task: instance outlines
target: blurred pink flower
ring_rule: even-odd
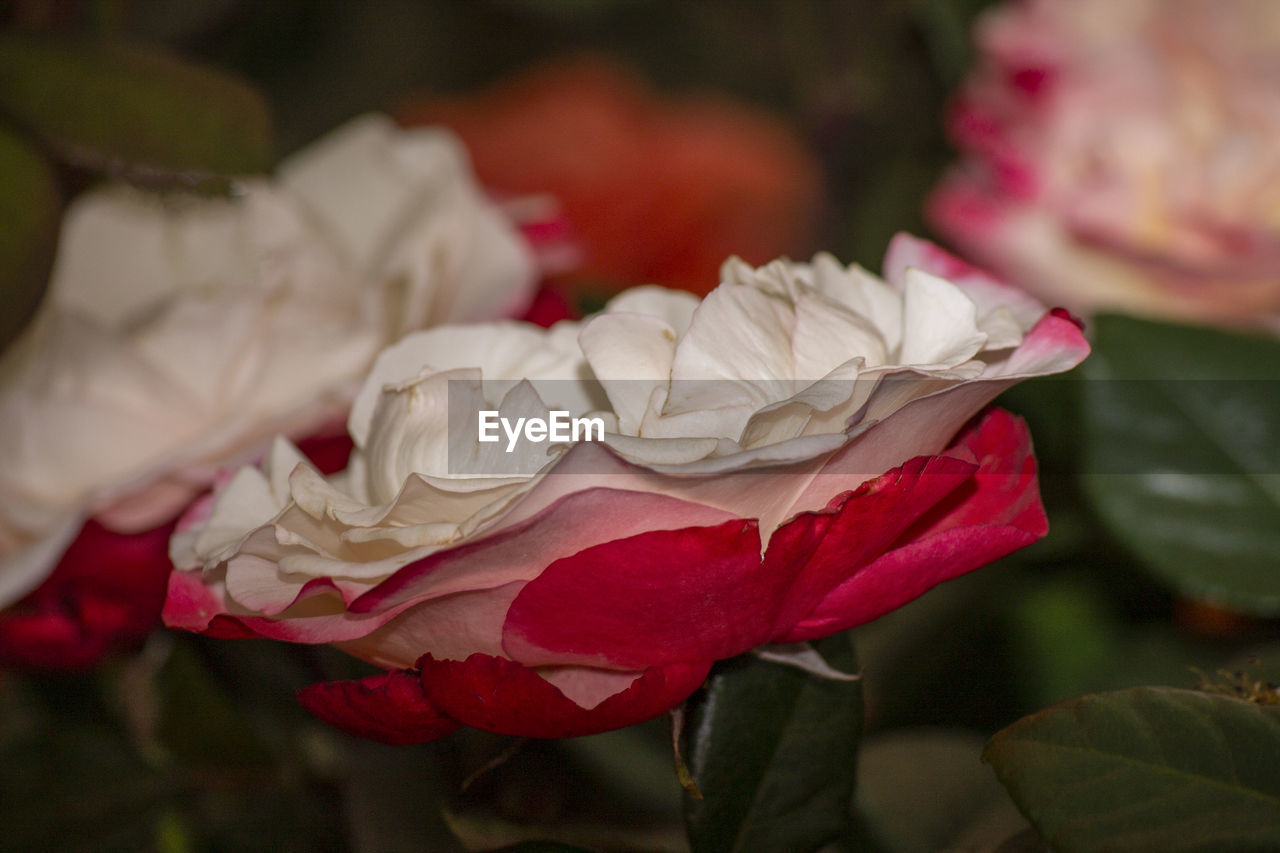
[[[1280,316],[1280,7],[1271,0],[1131,0],[1036,0],[1004,4],[981,19],[975,35],[982,58],[953,105],[950,136],[966,155],[931,196],[927,210],[936,227],[973,258],[1036,291],[1044,299],[1079,310],[1107,309],[1245,325]]]

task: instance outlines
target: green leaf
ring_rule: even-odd
[[[57,238],[61,201],[57,183],[50,165],[39,153],[13,134],[0,127],[0,220],[6,225],[0,232],[0,349],[16,336],[33,315],[46,287]]]
[[[262,172],[269,164],[271,138],[269,109],[260,95],[240,81],[210,69],[198,67],[159,52],[118,43],[81,40],[60,40],[29,34],[0,35],[0,109],[72,164],[137,182],[165,186],[198,184],[216,175]]]
[[[1178,689],[1138,688],[1074,699],[1025,718],[993,736],[983,754],[1028,819],[1056,850],[1099,850],[1280,849],[1280,711],[1227,697]]]
[[[1156,575],[1187,596],[1257,615],[1280,616],[1280,340],[1200,328],[1165,325],[1118,316],[1099,319],[1093,356],[1084,365],[1083,407],[1085,492],[1106,526]]]
[[[821,679],[790,667],[745,656],[717,665],[704,691],[691,701],[682,750],[704,799],[685,798],[686,824],[694,852],[812,850],[847,839],[852,830],[852,797],[862,713],[861,682]],[[854,650],[849,635],[838,635],[813,644],[829,664],[845,672],[857,671]]]

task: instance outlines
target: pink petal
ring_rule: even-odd
[[[696,525],[719,524],[732,517],[722,510],[650,492],[592,487],[587,474],[554,473],[542,481],[556,480],[555,488],[580,486],[582,490],[559,496],[532,516],[478,540],[436,553],[403,568],[352,603],[350,610],[355,613],[379,611],[457,592],[501,586],[514,581],[533,579],[553,561],[590,547],[658,528],[676,529]]]
[[[512,601],[524,586],[524,582],[515,582],[498,587],[465,591],[430,599],[412,606],[390,621],[365,636],[339,644],[344,651],[383,668],[414,668],[418,659],[426,652],[442,659],[463,659],[473,653],[502,655],[502,628]]]
[[[317,579],[305,586],[305,594],[299,594],[296,607],[310,607],[316,615],[284,614],[283,618],[229,613],[220,584],[207,582],[198,571],[174,571],[170,574],[168,595],[164,605],[163,618],[167,626],[221,638],[265,638],[312,644],[348,641],[367,635],[395,617],[403,608],[370,615],[347,613],[337,606],[328,605],[329,612],[324,612],[326,602],[309,600],[330,596],[339,603],[341,599],[329,579]]]
[[[226,611],[226,606],[219,593],[204,582],[200,571],[186,571],[174,570],[168,578],[168,591],[163,610],[163,621],[166,626],[201,633],[205,631],[214,617]]]
[[[1016,383],[1015,379],[994,381],[977,381],[960,384],[941,393],[911,401],[833,455],[792,507],[792,514],[825,509],[833,496],[855,489],[864,481],[894,469],[909,458],[943,454],[965,424],[984,408],[1002,391]],[[915,380],[902,380],[908,384]]]
[[[1012,353],[998,376],[1040,376],[1067,371],[1079,364],[1090,353],[1090,347],[1082,332],[1080,322],[1067,311],[1054,311],[1045,313],[1028,333],[1022,344]]]
[[[885,279],[901,286],[905,270],[910,266],[945,279],[963,288],[965,284],[975,281],[1000,287],[1008,291],[1019,293],[1016,289],[999,281],[987,273],[929,241],[918,238],[904,232],[899,232],[892,239],[886,252],[883,268]]]

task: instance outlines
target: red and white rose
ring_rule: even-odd
[[[713,662],[765,644],[811,640],[875,618],[945,581],[1032,542],[1046,532],[1029,438],[1022,422],[998,409],[979,414],[1000,391],[1024,378],[1068,370],[1089,352],[1076,323],[919,241],[901,235],[885,260],[886,280],[819,254],[810,265],[778,261],[757,269],[735,259],[725,264],[721,285],[701,301],[687,293],[646,286],[621,293],[600,315],[543,329],[516,323],[443,327],[411,335],[381,353],[353,408],[349,426],[356,449],[347,472],[326,480],[281,440],[260,468],[242,468],[179,525],[166,616],[169,625],[225,637],[258,636],[307,643],[330,643],[389,671],[363,680],[314,685],[301,698],[314,713],[352,732],[393,742],[427,741],[463,725],[523,736],[569,736],[611,729],[646,719],[675,706],[700,685]],[[513,420],[561,410],[606,421],[604,441],[525,445],[516,459],[469,428],[487,408]]]

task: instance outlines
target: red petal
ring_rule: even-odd
[[[992,409],[960,435],[953,447],[966,448],[979,463],[979,469],[970,485],[937,508],[911,533],[920,538],[949,529],[970,525],[1012,525],[1040,538],[1048,533],[1048,521],[1039,497],[1035,456],[1026,422],[1004,410]]]
[[[197,632],[209,637],[220,639],[257,639],[264,638],[264,635],[254,630],[242,621],[235,617],[219,614],[211,619],[206,628]]]
[[[333,474],[346,468],[355,445],[347,431],[344,419],[339,433],[333,434],[323,431],[297,441],[297,449],[323,474]]]
[[[837,587],[779,642],[791,642],[824,636],[871,620],[916,598],[934,586],[989,563],[1046,535],[1048,527],[1039,496],[1029,435],[1022,420],[1000,410],[993,410],[961,436],[956,446],[972,451],[979,461],[979,470],[969,482],[939,503],[904,532],[890,550]]]
[[[80,669],[93,666],[111,652],[137,646],[159,623],[170,566],[167,549],[173,523],[137,534],[118,534],[91,520],[87,522],[43,584],[0,616],[0,665],[48,669]]]
[[[518,594],[508,614],[503,637],[504,650],[513,658],[531,666],[574,664],[633,670],[692,660],[714,660],[739,654],[766,640],[780,599],[791,577],[785,565],[772,573],[761,568],[759,534],[755,521],[733,520],[719,525],[647,532],[597,545],[553,562]]]
[[[1055,307],[1050,310],[1050,315],[1057,318],[1065,320],[1076,326],[1079,330],[1084,331],[1085,327],[1083,320],[1076,316],[1066,309],[1061,307]]]
[[[555,289],[548,285],[543,285],[536,293],[531,304],[521,319],[545,328],[553,325],[561,320],[570,319],[576,319],[578,314],[565,296]]]
[[[796,578],[777,617],[775,630],[785,632],[855,571],[875,560],[921,517],[972,478],[977,465],[951,456],[917,457],[834,500],[828,510],[803,513],[776,531],[769,544],[765,564],[790,564]]]
[[[425,690],[432,703],[447,715],[475,728],[513,736],[548,738],[569,737],[599,733],[646,721],[676,706],[702,685],[710,668],[710,663],[675,664],[647,669],[627,688],[588,710],[576,704],[535,671],[516,662],[476,653],[464,661],[436,660],[426,655],[419,663]]]
[[[312,714],[332,726],[353,735],[390,744],[401,745],[428,742],[448,734],[460,727],[459,723],[441,714],[426,697],[419,674],[412,671],[401,670],[373,675],[357,681],[320,682],[298,691],[299,702]]]

